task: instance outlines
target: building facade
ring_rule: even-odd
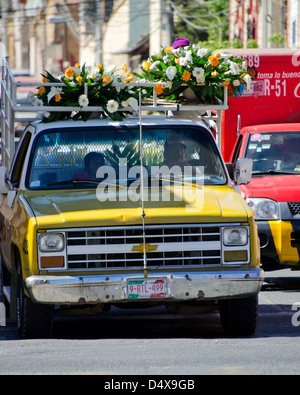
[[[240,40],[242,47],[247,48],[255,45],[259,48],[291,48],[295,49],[300,47],[300,33],[299,29],[300,21],[300,0],[229,0],[229,39],[231,43],[235,40]]]

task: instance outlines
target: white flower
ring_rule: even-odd
[[[99,74],[99,70],[98,67],[94,67],[90,68],[90,69],[88,73],[88,76],[87,77],[91,79],[95,79],[98,75]]]
[[[197,52],[197,57],[201,57],[201,58],[206,55],[209,51],[208,49],[204,48],[200,48]]]
[[[236,75],[240,73],[240,69],[238,64],[234,62],[230,62],[230,68],[231,74]]]
[[[48,104],[50,101],[50,100],[58,94],[62,94],[65,92],[62,92],[62,88],[60,87],[56,87],[52,86],[50,91],[47,96]]]
[[[190,50],[186,52],[186,59],[187,61],[192,63],[193,61],[193,55],[191,50]]]
[[[177,72],[177,70],[175,66],[169,66],[166,71],[166,74],[169,79],[169,80],[173,80]]]
[[[115,72],[116,68],[116,66],[114,65],[110,65],[106,70],[107,73],[109,74],[113,74]]]
[[[132,97],[128,98],[130,99],[127,99],[128,104],[132,107],[134,111],[138,111],[138,103],[137,99],[136,99]]]
[[[245,82],[246,84],[246,88],[244,89],[249,90],[251,86],[251,82],[252,80],[249,74],[246,74],[242,76],[242,78]]]
[[[77,67],[74,66],[72,67],[71,68],[75,75],[80,75],[81,71],[81,69]]]
[[[239,86],[240,85],[240,81],[238,80],[234,80],[233,83],[234,86]]]
[[[179,65],[182,66],[186,66],[187,64],[187,59],[184,57],[180,57],[179,60]]]
[[[119,107],[119,106],[118,102],[112,99],[107,102],[107,108],[108,112],[113,113],[117,111]]]
[[[44,104],[42,100],[38,98],[36,98],[33,103],[34,106],[38,106],[39,107],[44,106]]]
[[[83,95],[80,95],[78,101],[80,106],[83,107],[87,107],[89,103],[89,101],[86,95],[85,94],[81,94]]]
[[[204,76],[205,69],[204,71],[204,69],[199,67],[195,67],[192,73],[193,75],[196,79],[198,83],[203,83],[205,79]]]
[[[156,68],[156,66],[160,64],[160,61],[156,61],[150,66],[149,70],[154,70],[152,69]]]
[[[137,99],[136,99],[132,97],[130,99],[129,97],[126,101],[122,101],[122,107],[126,108],[130,106],[132,107],[134,111],[138,111],[138,103]]]

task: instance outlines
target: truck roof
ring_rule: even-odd
[[[300,132],[300,123],[279,123],[277,124],[269,124],[255,125],[247,126],[242,129],[241,128],[241,133],[246,132],[282,132],[287,131],[285,132],[292,131],[296,131]]]
[[[77,127],[81,128],[86,127],[104,126],[115,127],[134,126],[139,125],[139,118],[134,116],[130,116],[121,121],[114,121],[109,118],[105,119],[92,119],[85,121],[75,121],[71,119],[67,120],[44,123],[38,121],[32,122],[35,128],[36,134],[44,130],[53,129],[58,129],[72,127],[72,128]],[[170,125],[195,126],[202,127],[208,130],[210,129],[202,119],[186,119],[174,117],[169,117],[157,115],[155,116],[142,116],[142,126],[161,125]]]

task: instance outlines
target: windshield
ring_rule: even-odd
[[[125,127],[89,128],[85,126],[84,130],[78,128],[58,129],[49,130],[38,136],[34,145],[26,181],[26,185],[29,189],[90,188],[97,187],[99,180],[108,179],[117,184],[124,184],[124,180],[135,180],[141,178],[140,145],[140,132],[138,127],[133,128]],[[197,182],[198,179],[202,184],[223,184],[227,181],[222,162],[212,136],[203,128],[193,128],[143,127],[143,136],[142,154],[143,162],[143,178],[175,179],[180,172],[181,181]]]
[[[245,156],[253,160],[253,167],[252,174],[263,174],[267,173],[274,174],[300,174],[300,132],[269,132],[267,133],[255,133],[251,134],[248,143]]]

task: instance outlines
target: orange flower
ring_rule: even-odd
[[[182,80],[186,82],[189,81],[191,77],[191,73],[189,71],[185,71],[182,76]]]
[[[127,73],[127,65],[124,63],[122,67],[124,72]]]
[[[61,93],[60,95],[59,93],[55,95],[55,102],[59,102],[61,99]]]
[[[44,94],[46,90],[44,86],[40,86],[38,90],[38,94],[41,95],[43,95]]]
[[[147,61],[146,60],[143,64],[143,69],[146,71],[148,71],[151,65],[151,62]]]
[[[230,85],[230,81],[224,81],[224,86],[229,86]]]
[[[156,84],[155,86],[155,90],[158,96],[159,95],[163,93],[163,86],[160,84]]]
[[[80,68],[80,64],[78,63],[76,63],[75,66],[76,68]]]
[[[213,53],[213,57],[214,56],[218,59],[222,58],[221,57],[221,56],[220,52],[216,51]]]
[[[45,77],[43,79],[44,84],[45,82],[46,84],[49,80]]]
[[[216,71],[212,71],[211,74],[212,76],[216,76],[220,74]]]
[[[112,80],[109,76],[105,75],[103,75],[102,79],[104,83],[108,83],[112,81]]]
[[[170,51],[174,48],[171,46],[165,49],[164,50],[165,53],[171,52]]]
[[[219,63],[218,61],[218,57],[214,55],[212,55],[210,56],[209,57],[210,64],[214,67],[217,67]]]
[[[71,67],[69,67],[65,70],[65,74],[67,78],[69,78],[73,77],[74,73]]]
[[[77,82],[81,83],[82,81],[82,77],[81,76],[77,76],[76,78]]]
[[[102,64],[100,64],[97,66],[99,70],[102,69]]]

